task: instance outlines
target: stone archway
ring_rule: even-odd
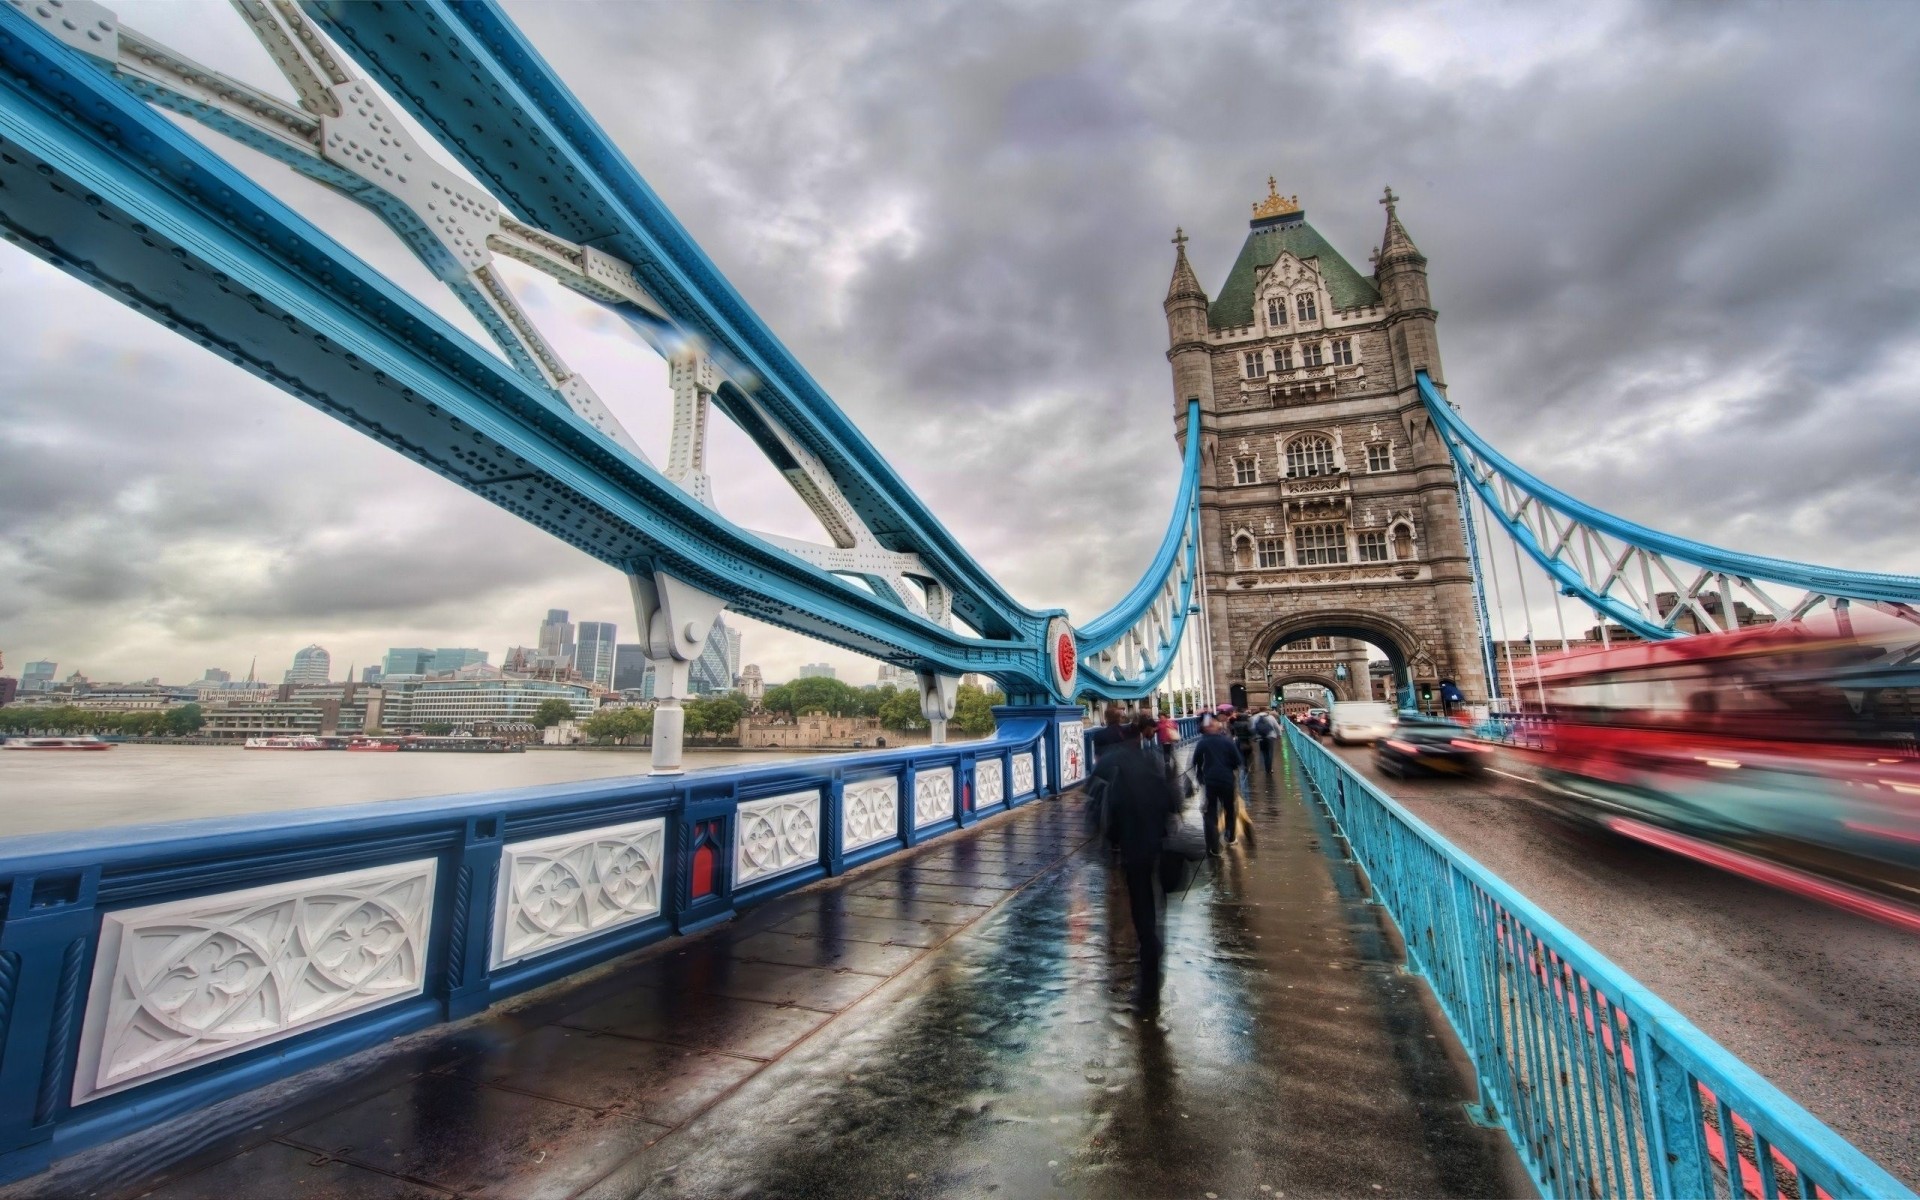
[[[1269,676],[1269,703],[1281,703],[1287,685],[1297,683],[1311,684],[1326,689],[1328,695],[1336,700],[1353,699],[1349,689],[1336,680],[1316,673],[1293,671],[1276,671]]]
[[[1267,623],[1251,638],[1250,657],[1266,663],[1285,645],[1307,638],[1322,636],[1352,638],[1379,647],[1388,657],[1397,691],[1404,697],[1417,680],[1434,676],[1434,655],[1419,636],[1401,622],[1381,614],[1351,609],[1293,612]],[[1370,686],[1364,678],[1351,681],[1356,694],[1365,694]],[[1335,694],[1346,698],[1346,690],[1336,687]]]

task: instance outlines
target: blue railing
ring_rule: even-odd
[[[1911,1196],[1906,1188],[1615,965],[1290,724],[1286,729],[1292,758],[1327,806],[1378,899],[1402,931],[1409,969],[1425,977],[1476,1068],[1482,1117],[1503,1124],[1536,1184],[1548,1196],[1792,1198]]]
[[[0,1181],[30,1174],[65,1154],[488,1005],[666,937],[726,921],[738,908],[922,843],[992,813],[1077,784],[1085,773],[1078,707],[1001,707],[997,734],[988,740],[706,771],[673,778],[638,777],[545,788],[5,839],[0,854]]]

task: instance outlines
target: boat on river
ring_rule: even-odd
[[[401,747],[397,740],[385,740],[363,736],[351,738],[344,748],[350,752],[398,752]]]
[[[253,750],[312,751],[327,749],[327,744],[318,737],[300,735],[302,736],[277,736],[251,737],[246,739],[243,748]]]
[[[74,736],[26,737],[9,737],[0,742],[0,749],[11,750],[77,751],[98,751],[112,749],[114,744],[91,735]]]

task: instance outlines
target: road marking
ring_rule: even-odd
[[[1491,773],[1519,781],[1531,783],[1536,782],[1534,779],[1493,768],[1485,768]]]

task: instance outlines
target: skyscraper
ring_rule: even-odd
[[[618,691],[642,688],[644,676],[650,665],[646,652],[647,647],[639,644],[620,644],[615,647],[611,688]]]
[[[381,683],[384,677],[382,666],[374,665],[361,669],[361,683],[368,685],[377,685]]]
[[[723,626],[726,644],[725,648],[729,687],[739,675],[741,670],[742,636],[739,630]]]
[[[292,667],[285,675],[283,682],[297,684],[324,684],[330,682],[330,655],[328,651],[316,644],[311,644],[295,653]]]
[[[222,683],[231,681],[231,672],[215,667],[210,667],[205,670],[203,681]]]
[[[604,687],[612,687],[617,629],[613,623],[584,621],[578,626],[577,647],[575,658],[575,667],[588,682]]]
[[[381,666],[382,675],[423,675],[429,672],[435,656],[435,650],[423,647],[398,647],[387,650]]]
[[[575,651],[575,631],[567,610],[549,610],[539,630],[538,648],[541,657],[558,660],[563,659],[570,663],[574,661]]]
[[[25,664],[20,686],[22,692],[35,692],[44,690],[51,685],[56,675],[57,663],[50,661],[36,661]]]
[[[433,674],[449,673],[471,665],[488,663],[490,653],[477,648],[468,647],[458,648],[441,647],[433,651],[428,669]]]
[[[691,666],[689,673],[689,690],[694,696],[722,693],[732,690],[733,674],[728,665],[729,633],[737,640],[737,635],[726,626],[723,619],[717,617],[700,654]]]
[[[827,663],[809,663],[802,666],[799,672],[799,678],[823,678],[832,679],[837,677],[835,669]]]

